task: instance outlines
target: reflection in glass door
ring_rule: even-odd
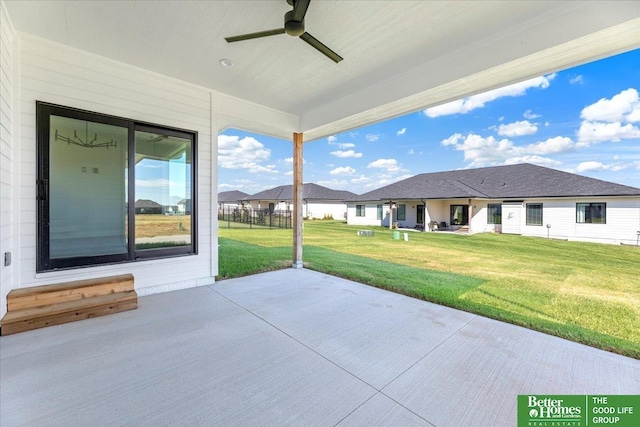
[[[135,251],[182,246],[191,246],[192,224],[191,175],[192,160],[191,155],[191,140],[154,131],[140,127],[135,133]]]

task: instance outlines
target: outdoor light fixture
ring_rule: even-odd
[[[546,224],[547,232],[547,238],[549,238],[550,228],[551,228],[551,224]]]
[[[231,60],[227,59],[220,59],[219,62],[222,66],[230,68],[231,66],[232,68],[234,64]]]

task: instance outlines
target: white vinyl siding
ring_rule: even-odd
[[[18,254],[14,237],[15,221],[13,195],[16,191],[15,182],[15,160],[14,113],[14,38],[13,29],[5,8],[4,3],[0,3],[0,317],[5,315],[6,310],[5,297],[11,289],[14,281],[14,268]],[[14,259],[10,266],[4,266],[4,259],[5,253],[10,253]]]
[[[212,225],[212,197],[217,173],[212,173],[212,158],[217,148],[217,130],[212,131],[212,93],[205,89],[91,54],[28,36],[20,38],[20,103],[19,107],[20,127],[20,174],[14,174],[20,185],[20,274],[22,287],[132,272],[134,276],[136,289],[140,295],[212,283],[217,272],[217,254],[212,243],[217,238]],[[36,169],[35,106],[37,100],[166,126],[198,131],[198,255],[61,271],[35,274],[36,232],[35,173]]]

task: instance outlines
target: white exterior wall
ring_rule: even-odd
[[[356,204],[349,203],[347,206],[347,221],[349,225],[377,226],[382,225],[381,220],[377,220],[377,204],[363,202],[361,203],[357,203],[357,205],[365,204],[365,216],[361,217],[356,217]],[[384,208],[383,209],[383,215],[386,215]]]
[[[551,238],[614,244],[636,244],[637,234],[640,229],[640,197],[590,197],[590,198],[544,199],[529,199],[510,206],[518,206],[519,214],[514,216],[521,228],[509,228],[505,223],[509,211],[501,201],[481,200],[472,200],[472,209],[470,221],[470,233],[499,232]],[[576,203],[607,203],[606,224],[576,224]],[[376,202],[361,202],[366,205],[364,217],[355,217],[356,203],[348,203],[348,225],[389,226],[386,214],[388,206],[383,207],[385,218],[381,221],[376,218]],[[450,204],[465,204],[459,200],[428,200],[425,212],[425,225],[432,221],[449,222]],[[526,225],[526,203],[543,203],[543,224],[539,226]],[[502,203],[502,225],[487,224],[487,209],[489,203]],[[406,221],[398,221],[408,228],[412,228],[416,221],[416,206],[419,202],[410,202],[399,201],[407,205],[406,214]],[[548,230],[546,224],[551,226]]]
[[[472,205],[473,207],[470,220],[470,233],[485,232],[499,232],[502,230],[502,226],[498,224],[488,224],[488,204],[501,204],[501,201],[472,200]]]
[[[315,201],[304,201],[303,210],[303,216],[308,217],[311,219],[323,219],[327,215],[332,216],[334,220],[343,220],[347,211],[347,207],[345,203],[341,202]]]
[[[229,108],[223,95],[204,88],[32,36],[14,34],[3,4],[0,0],[0,156],[0,245],[0,259],[7,252],[12,252],[13,264],[9,267],[1,267],[0,317],[6,312],[6,294],[12,289],[128,273],[134,274],[136,291],[141,295],[213,283],[218,271],[217,225],[217,138],[219,129],[236,117],[243,101],[236,99]],[[80,268],[36,274],[36,237],[37,215],[36,192],[36,100],[165,126],[197,131],[198,135],[197,170],[198,198],[197,255]],[[247,116],[247,123],[292,123],[292,132],[296,131],[297,120],[285,114],[247,104],[253,115]]]
[[[217,255],[212,252],[212,241],[218,239],[212,226],[212,196],[218,193],[213,186],[212,161],[212,148],[217,147],[217,132],[212,132],[212,94],[207,90],[84,52],[30,37],[20,37],[20,97],[19,110],[20,172],[18,177],[20,189],[19,212],[20,224],[19,287],[23,287],[118,274],[129,273],[134,274],[136,291],[141,295],[174,289],[212,283],[217,272]],[[35,114],[36,100],[168,126],[198,131],[198,255],[42,273],[36,273],[36,203],[35,199],[36,165],[36,138]]]
[[[6,313],[5,297],[13,287],[15,280],[15,260],[8,266],[3,265],[5,253],[10,253],[14,258],[17,254],[15,232],[17,226],[15,219],[20,217],[14,215],[15,209],[14,196],[17,192],[15,175],[16,147],[14,112],[15,99],[14,94],[14,88],[16,83],[14,66],[15,60],[15,38],[13,28],[5,8],[4,3],[0,3],[0,317]]]
[[[619,243],[636,244],[637,233],[640,229],[640,197],[631,198],[619,197],[604,198],[600,197],[593,197],[589,198],[581,198],[556,200],[550,199],[528,200],[524,203],[543,203],[543,226],[526,226],[526,211],[523,207],[522,218],[522,235],[546,237],[548,232],[549,237],[569,240],[619,244]],[[576,223],[576,203],[606,203],[606,224]],[[552,226],[547,230],[546,224]]]

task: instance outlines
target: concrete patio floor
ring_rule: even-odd
[[[140,298],[137,310],[0,338],[0,424],[4,427],[23,425],[88,426],[160,425],[283,426],[377,426],[516,426],[516,395],[521,394],[640,394],[640,360],[631,359],[511,325],[304,269],[286,269],[194,288]]]

